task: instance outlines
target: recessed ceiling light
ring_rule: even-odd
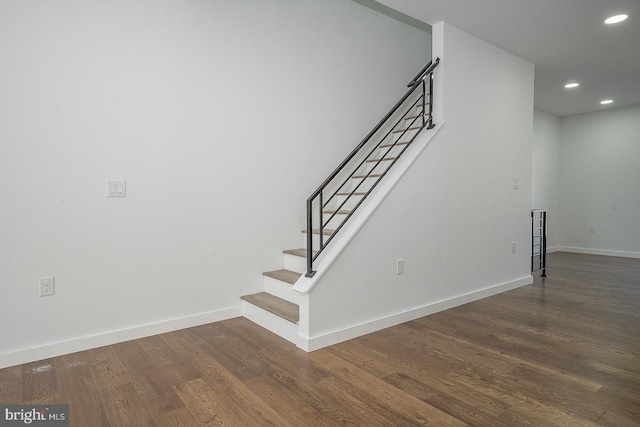
[[[566,80],[564,87],[569,89],[571,88],[575,88],[579,86],[580,84],[575,80],[568,80],[567,82]]]
[[[600,103],[600,104],[605,105],[613,103],[613,100],[611,99],[605,99],[607,100],[602,100]]]
[[[628,17],[628,15],[624,14],[619,15],[613,16],[605,20],[605,24],[615,24],[623,21],[627,19]]]

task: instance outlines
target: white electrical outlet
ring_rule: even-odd
[[[54,295],[55,291],[55,279],[52,275],[51,277],[43,277],[39,278],[39,294],[42,298],[42,296],[49,296]]]
[[[514,242],[512,242],[511,246],[512,254],[515,254],[516,252],[516,243]]]
[[[397,262],[397,275],[405,274],[404,273],[404,259],[398,259]]]

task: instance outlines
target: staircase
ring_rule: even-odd
[[[300,319],[300,305],[306,302],[306,295],[294,290],[293,285],[306,273],[307,263],[307,230],[302,230],[303,240],[301,248],[283,251],[283,269],[264,272],[264,292],[242,296],[242,308],[244,317],[268,329],[295,344],[298,344],[298,326]],[[366,166],[362,173],[351,176],[349,188],[336,194],[333,208],[328,208],[323,211],[328,220],[323,231],[324,239],[331,237],[334,233],[337,226],[343,222],[383,173],[388,165],[395,160],[400,152],[408,146],[411,140],[421,128],[415,128],[405,133],[399,132],[406,140],[381,145],[378,149],[378,156],[365,162]],[[319,247],[319,229],[313,229],[313,247]],[[337,206],[342,206],[338,211]]]
[[[283,251],[283,269],[264,272],[264,291],[241,297],[243,316],[303,348],[306,337],[301,333],[300,322],[308,323],[310,293],[298,292],[292,288],[300,280],[309,280],[314,277],[313,263],[328,244],[343,227],[370,194],[374,193],[377,185],[425,127],[432,128],[432,106],[430,101],[432,89],[432,73],[439,60],[434,63],[430,62],[409,84],[409,91],[307,201],[308,219],[306,229],[302,230],[303,243],[301,248]],[[318,210],[318,216],[314,218],[312,213]],[[420,85],[423,92],[415,91]],[[427,93],[427,78],[430,88]],[[322,201],[325,193],[328,197]]]

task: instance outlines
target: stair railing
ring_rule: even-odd
[[[433,129],[433,73],[441,59],[437,58],[429,63],[408,83],[409,90],[371,131],[340,164],[307,200],[307,225],[306,229],[307,253],[307,268],[306,277],[314,277],[313,263],[366,198],[424,128]],[[359,180],[353,189],[347,190],[349,184],[354,178]],[[317,250],[314,250],[314,234],[318,234]],[[335,208],[327,209],[333,204]],[[328,229],[329,224],[334,228]],[[364,184],[369,180],[369,185]],[[346,209],[350,205],[354,206]]]

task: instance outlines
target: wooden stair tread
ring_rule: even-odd
[[[286,250],[282,252],[285,254],[306,258],[307,256],[307,249],[303,248],[298,248],[300,249],[296,249]],[[313,250],[313,255],[317,254],[317,250]]]
[[[241,299],[265,310],[293,323],[298,324],[299,318],[299,306],[295,304],[272,295],[265,292],[242,296]]]
[[[330,229],[324,229],[323,231],[323,235],[332,235],[335,231],[336,230]],[[313,229],[312,232],[314,234],[320,234],[320,233],[319,229]],[[302,230],[303,233],[307,233],[307,230],[305,229]]]
[[[284,269],[272,271],[267,272],[263,272],[263,275],[268,277],[288,283],[293,285],[300,278],[301,274],[296,272]]]
[[[374,178],[382,176],[382,174],[370,174],[368,175],[355,175],[351,177],[357,179],[366,178]]]
[[[326,214],[330,214],[330,215],[335,213],[337,214],[346,215],[352,212],[350,211],[352,210],[343,210],[345,209],[337,211],[335,210],[325,210],[322,212]]]
[[[385,145],[381,145],[377,148],[388,148],[393,146],[406,145],[410,143],[408,142],[396,142],[395,144],[391,143],[383,144]]]
[[[362,196],[366,195],[366,192],[354,192],[352,193],[346,192],[342,193],[337,193],[338,196]]]
[[[372,163],[380,161],[391,161],[396,159],[398,157],[389,157],[385,158],[379,159],[374,159],[366,160],[367,163]]]
[[[418,127],[414,127],[406,129],[402,129],[393,131],[392,133],[401,133],[407,131],[418,130],[422,128],[419,125]]]

